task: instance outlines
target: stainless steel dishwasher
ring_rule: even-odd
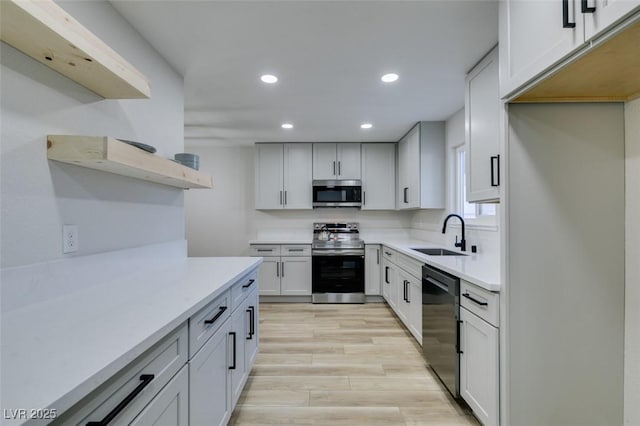
[[[426,360],[436,374],[454,397],[459,398],[459,278],[440,270],[424,264],[422,268],[422,320],[423,354]]]

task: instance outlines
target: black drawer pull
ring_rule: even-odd
[[[242,286],[242,288],[247,288],[251,286],[255,281],[254,279],[250,279],[248,283]]]
[[[496,187],[500,185],[500,155],[495,155],[497,156],[492,156],[490,157],[491,167],[491,185],[492,187]],[[497,177],[496,174],[496,170],[497,172]]]
[[[236,368],[236,332],[229,332],[229,336],[230,334],[233,338],[233,365],[228,368],[231,370],[235,370]]]
[[[253,306],[249,306],[247,310],[245,311],[249,313],[249,334],[247,338],[247,340],[252,340],[255,333],[255,326],[254,321],[255,323],[255,307]]]
[[[143,391],[145,387],[149,385],[155,376],[152,374],[144,374],[140,376],[141,383],[130,393],[112,410],[100,421],[92,421],[87,423],[86,426],[106,426],[124,410],[136,397],[139,394]]]
[[[406,188],[403,188],[403,199],[404,203],[408,203],[408,195],[407,193],[409,188],[408,187],[404,187]]]
[[[222,316],[222,314],[227,310],[227,306],[223,306],[219,308],[219,311],[212,319],[204,321],[204,324],[212,324],[218,319]]]
[[[582,0],[581,5],[581,10],[583,14],[588,13],[595,13],[596,9],[596,7],[595,6],[591,7],[588,6],[588,0]]]
[[[463,293],[462,296],[472,301],[481,306],[488,306],[488,302],[483,302],[474,298],[467,293]]]
[[[257,249],[258,252],[271,252],[275,249]]]
[[[385,266],[385,283],[389,284],[389,275],[388,277],[389,267],[387,266]]]

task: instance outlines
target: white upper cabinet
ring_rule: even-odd
[[[361,162],[360,143],[313,143],[313,179],[320,180],[343,179],[361,179]]]
[[[640,1],[636,0],[589,0],[587,6],[592,8],[592,12],[585,11],[584,18],[584,23],[585,41],[592,39],[625,16],[640,9]]]
[[[408,209],[425,208],[440,209],[445,207],[445,122],[419,122],[398,142],[398,182],[397,193],[399,210]]]
[[[585,2],[578,0],[541,1],[537,0],[504,0],[499,3],[500,23],[499,37],[501,66],[500,96],[505,97],[548,69],[557,62],[580,48],[589,47],[585,42],[598,35],[604,30],[638,8],[640,4],[639,0],[587,0],[586,8],[596,7],[594,11],[582,10]]]
[[[394,210],[396,206],[396,143],[363,143],[361,148],[362,156],[362,210]]]
[[[466,168],[466,181],[467,201],[472,202],[500,201],[500,108],[498,51],[496,47],[467,75],[466,82],[465,104]]]
[[[255,209],[312,209],[312,149],[311,144],[299,144],[256,144],[255,149]]]
[[[284,144],[284,184],[283,188],[284,192],[284,208],[291,209],[312,209],[312,175],[311,171],[312,159],[312,149],[311,144]]]

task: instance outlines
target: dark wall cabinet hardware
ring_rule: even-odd
[[[249,306],[247,310],[245,311],[249,313],[249,334],[247,338],[247,340],[252,340],[255,333],[255,307],[253,306]]]
[[[586,13],[595,13],[596,9],[596,7],[594,6],[592,7],[588,6],[588,0],[582,0],[581,3],[581,10],[583,14]]]
[[[377,256],[377,263],[379,266],[380,262],[380,249],[378,249],[376,250]]]
[[[229,335],[233,338],[232,355],[232,362],[233,362],[231,366],[229,366],[229,370],[235,370],[236,368],[236,344],[237,346],[236,338],[236,332],[229,332]]]
[[[362,204],[365,205],[366,205],[366,191],[363,191],[362,194]]]
[[[497,156],[492,156],[490,157],[491,165],[491,185],[492,187],[496,187],[500,185],[500,165],[499,163],[500,155],[495,155]]]
[[[284,205],[288,204],[287,203],[287,192],[285,189],[284,194]]]
[[[247,288],[251,286],[255,281],[254,279],[250,279],[248,283],[242,286],[243,288]]]
[[[301,248],[298,249],[286,249],[290,252],[302,252],[305,250]]]
[[[276,262],[276,276],[279,277],[280,277],[280,262]]]
[[[408,203],[408,187],[404,187],[406,188],[403,188],[403,201],[404,203]]]
[[[284,266],[284,262],[281,262],[281,277],[284,277],[285,275],[284,270],[285,272]]]
[[[283,191],[280,191],[280,203],[278,204],[283,205]]]
[[[335,177],[336,173],[336,161],[333,161],[333,174]]]
[[[563,28],[573,28],[577,27],[575,22],[570,22],[569,19],[569,0],[563,0],[562,2],[563,14]]]
[[[220,306],[219,309],[218,313],[212,318],[203,322],[206,324],[213,324],[216,320],[220,318],[227,309],[227,307],[225,306]]]
[[[130,393],[112,410],[100,421],[96,421],[88,422],[85,426],[106,426],[122,412],[136,397],[139,394],[151,383],[155,376],[152,374],[144,374],[140,376],[141,383]]]
[[[461,320],[457,320],[456,345],[456,351],[458,354],[462,354],[465,353],[461,350],[460,345],[460,325],[464,322]]]
[[[258,252],[273,252],[273,249],[257,249]]]
[[[481,306],[488,306],[488,304],[487,302],[483,302],[479,300],[474,298],[468,293],[463,293],[462,296],[468,299]]]
[[[342,162],[338,161],[338,175],[341,175],[341,163]]]

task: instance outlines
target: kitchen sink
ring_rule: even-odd
[[[411,249],[427,255],[432,256],[466,256],[466,254],[457,251],[453,251],[445,249],[435,248],[413,248]]]

